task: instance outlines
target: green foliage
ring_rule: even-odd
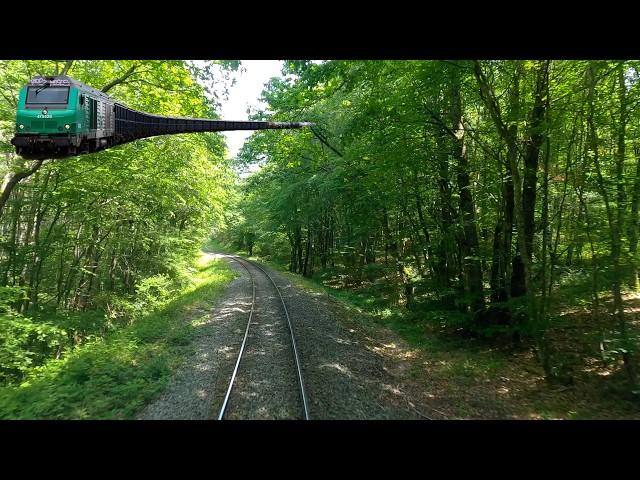
[[[598,311],[600,335],[611,340],[605,344],[611,355],[624,361],[631,380],[638,357],[638,340],[622,299],[624,288],[636,289],[640,259],[637,248],[640,226],[640,182],[636,138],[640,128],[639,61],[327,61],[319,63],[301,60],[285,62],[286,79],[271,79],[263,94],[269,108],[255,115],[264,119],[312,121],[335,150],[326,147],[311,131],[257,132],[245,144],[236,162],[241,167],[261,167],[237,185],[225,227],[215,232],[215,238],[236,249],[246,249],[251,242],[255,251],[308,277],[320,278],[328,285],[350,291],[355,303],[366,308],[404,307],[430,325],[438,325],[445,330],[495,339],[513,336],[535,345],[547,374],[552,376],[547,333],[558,325],[561,310],[582,301]],[[514,261],[525,243],[530,260],[518,270]],[[608,316],[613,296],[619,312]]]
[[[11,310],[11,306],[17,302],[21,301],[26,299],[26,288],[19,286],[0,286],[0,312],[5,313]]]
[[[136,317],[129,326],[111,331],[102,337],[93,339],[71,349],[60,359],[54,359],[37,368],[30,368],[27,377],[20,385],[0,387],[0,419],[115,419],[130,418],[161,390],[188,350],[187,346],[195,328],[186,318],[193,305],[204,303],[211,308],[234,275],[225,262],[213,261],[204,264],[201,269],[193,269],[189,283],[167,300],[166,293],[174,288],[159,277],[140,282],[138,290],[145,293],[146,311],[140,311],[140,303],[130,309]]]
[[[171,288],[172,282],[168,276],[162,274],[146,278],[136,285],[136,293],[135,300],[131,306],[130,315],[134,319],[146,311],[155,309],[164,304],[176,291]]]
[[[0,313],[0,385],[23,378],[25,374],[35,367],[42,364],[52,353],[59,352],[67,342],[67,335],[65,330],[49,323],[36,323],[29,318],[12,312]]]
[[[123,338],[112,344],[103,341],[149,317],[149,311],[161,310],[192,285],[194,271],[189,271],[191,260],[209,234],[222,221],[229,188],[234,181],[230,164],[226,161],[224,140],[220,134],[205,133],[154,137],[99,152],[54,162],[46,161],[37,172],[21,181],[12,191],[0,217],[0,385],[17,385],[40,368],[52,373],[60,365],[83,365],[84,346],[105,356],[109,348],[135,349],[136,342],[130,343]],[[34,61],[0,61],[0,130],[1,174],[7,180],[12,173],[30,167],[30,163],[16,156],[9,142],[13,135],[16,93],[32,76],[60,73],[64,65],[71,67],[66,74],[98,89],[107,88],[110,96],[136,109],[162,115],[217,118],[216,104],[207,98],[215,84],[225,81],[225,73],[238,68],[238,62],[202,62],[138,60]],[[132,352],[131,360],[145,354]]]

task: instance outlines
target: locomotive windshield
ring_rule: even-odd
[[[55,104],[67,104],[69,95],[69,87],[28,87],[26,102],[28,104],[44,104],[48,105]]]

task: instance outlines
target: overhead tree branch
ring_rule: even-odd
[[[74,62],[74,60],[67,60],[60,74],[61,75],[67,75],[68,72],[72,66]]]
[[[135,72],[139,65],[135,64],[130,67],[122,76],[115,79],[110,82],[101,89],[102,93],[106,93],[113,88],[118,85],[122,83],[126,80]]]
[[[2,211],[5,205],[15,186],[22,180],[30,176],[36,172],[42,165],[45,160],[41,159],[36,161],[29,169],[11,174],[2,191],[0,195],[0,218],[2,215]]]
[[[481,97],[488,109],[501,135],[505,139],[509,137],[508,130],[502,119],[499,106],[496,99],[488,85],[487,79],[482,69],[478,60],[474,60],[474,73],[479,84]]]

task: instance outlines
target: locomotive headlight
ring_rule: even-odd
[[[20,124],[19,127],[20,129],[24,129],[24,125],[22,124]]]
[[[70,125],[68,124],[66,124],[64,125],[65,129],[70,129]]]

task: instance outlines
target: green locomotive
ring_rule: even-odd
[[[313,124],[303,122],[232,121],[159,116],[131,109],[102,92],[66,76],[34,77],[19,93],[16,119],[16,133],[11,142],[15,147],[17,154],[29,159],[60,158],[96,151],[151,136],[180,133],[268,129],[299,128]]]
[[[18,102],[16,120],[16,134],[12,142],[16,149],[16,153],[23,156],[50,157],[68,156],[93,151],[111,146],[113,142],[114,132],[114,102],[111,97],[82,83],[65,76],[55,77],[35,77],[20,92]]]

